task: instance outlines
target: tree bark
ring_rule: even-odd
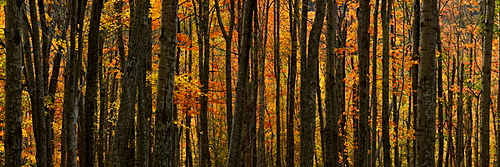
[[[325,102],[326,126],[324,130],[325,134],[325,143],[324,154],[325,166],[329,166],[334,167],[340,166],[338,153],[339,151],[338,143],[339,143],[338,127],[339,111],[339,107],[336,99],[339,92],[335,78],[335,60],[336,55],[335,50],[337,47],[336,32],[337,28],[337,5],[335,0],[328,0],[327,3],[327,46],[327,59],[326,66],[327,64],[326,79],[326,98]]]
[[[82,132],[83,136],[81,137],[84,149],[79,151],[81,151],[80,162],[80,166],[93,166],[95,159],[94,153],[95,133],[95,124],[96,120],[95,115],[97,111],[98,80],[99,60],[100,53],[99,52],[99,36],[100,18],[103,5],[103,0],[93,0],[89,34],[89,41],[88,54],[86,82],[87,83],[86,87],[85,104],[84,113],[83,118],[81,124],[83,130]]]
[[[495,10],[495,0],[487,0],[485,3],[486,6],[481,9],[485,9],[484,13],[485,15],[483,34],[483,56],[482,79],[482,83],[481,106],[481,116],[480,139],[481,146],[480,151],[480,166],[485,167],[490,166],[490,122],[491,86],[491,70],[492,48],[493,26],[494,22]]]
[[[358,136],[355,140],[357,144],[358,149],[355,153],[355,166],[368,166],[368,144],[369,132],[368,123],[369,101],[369,97],[368,93],[369,87],[368,79],[369,67],[369,59],[370,35],[368,29],[370,22],[370,13],[369,0],[362,0],[358,9],[358,30],[357,34],[358,42],[358,51],[359,57],[358,72],[359,82],[357,94],[359,99],[358,105],[359,113],[359,117],[357,130]]]
[[[5,145],[5,166],[19,167],[23,166],[21,157],[22,147],[22,76],[23,56],[23,44],[22,39],[23,15],[22,11],[23,1],[19,0],[7,0],[7,3],[5,17],[6,25],[5,29],[6,45],[6,77],[4,114],[5,128],[3,141]]]
[[[437,9],[437,0],[423,0],[421,11],[422,16],[420,20],[421,28],[421,37],[422,43],[420,43],[420,63],[418,83],[418,108],[417,113],[418,113],[416,129],[417,151],[417,159],[416,166],[435,166],[435,161],[433,161],[435,153],[435,127],[436,91],[435,79],[436,75],[435,54],[438,18]]]
[[[256,6],[254,0],[245,0],[244,2],[242,14],[240,44],[238,62],[238,75],[236,91],[235,111],[234,115],[233,124],[230,141],[229,154],[227,166],[242,166],[245,159],[246,158],[242,155],[245,151],[245,147],[249,144],[244,142],[247,134],[248,129],[245,128],[248,121],[249,113],[248,109],[249,103],[247,99],[249,98],[249,93],[246,92],[249,91],[249,61],[252,31],[252,26],[253,12]]]
[[[171,126],[175,126],[173,123],[173,112],[174,108],[173,99],[175,68],[175,53],[177,42],[177,22],[178,0],[164,0],[162,3],[162,10],[161,31],[160,42],[161,46],[160,51],[160,59],[158,75],[157,92],[157,107],[155,125],[154,156],[154,166],[163,167],[173,167],[173,161],[171,158],[174,150],[173,147],[173,139],[176,135],[171,133]]]
[[[290,65],[288,73],[287,94],[287,114],[286,133],[287,137],[286,154],[286,166],[290,167],[294,167],[294,152],[295,148],[294,131],[295,100],[295,88],[297,68],[297,32],[298,8],[298,0],[289,1],[289,9],[293,9],[289,11],[289,17],[291,18],[290,25],[291,47],[291,53],[289,59],[290,63],[288,64]]]
[[[391,0],[382,0],[381,13],[382,17],[383,39],[383,48],[382,65],[383,70],[382,89],[382,133],[383,155],[383,163],[385,167],[389,167],[392,165],[391,154],[390,156],[391,150],[389,130],[390,127],[389,122],[390,117],[389,98],[389,67],[390,69],[389,60],[389,28],[391,11],[390,10]]]
[[[371,167],[376,167],[377,153],[377,130],[378,120],[377,122],[378,109],[377,78],[377,60],[378,54],[377,56],[378,34],[378,16],[379,0],[375,0],[374,12],[373,17],[374,17],[373,26],[373,32],[372,41],[373,39],[372,48],[372,77],[371,108],[371,136],[370,159],[371,161],[369,162]]]

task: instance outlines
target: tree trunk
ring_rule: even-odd
[[[375,4],[373,18],[374,19],[373,24],[373,34],[372,41],[373,39],[372,48],[372,77],[371,108],[371,120],[371,146],[370,151],[371,155],[370,159],[371,161],[369,162],[371,167],[376,167],[377,153],[377,127],[378,123],[377,122],[378,108],[377,79],[377,57],[378,57],[377,53],[378,37],[377,39],[378,33],[378,16],[379,0],[375,0]]]
[[[481,107],[481,116],[480,139],[481,143],[480,162],[480,166],[485,167],[490,166],[490,134],[490,118],[491,90],[491,70],[492,48],[493,26],[494,22],[495,8],[495,0],[487,0],[485,3],[486,6],[483,9],[487,10],[483,12],[485,15],[485,19],[483,33],[483,56],[482,79]]]
[[[369,40],[370,36],[368,29],[370,22],[370,13],[369,0],[362,0],[358,9],[358,46],[359,50],[358,52],[359,56],[358,73],[359,80],[358,91],[358,96],[359,100],[358,104],[359,114],[359,120],[357,129],[358,137],[355,139],[357,144],[358,149],[355,153],[355,166],[368,166],[368,144],[369,132],[368,123],[369,101],[369,96],[368,92],[369,88],[368,78],[369,68],[369,50],[370,44]]]
[[[412,55],[411,60],[415,62],[419,62],[420,31],[420,0],[413,0],[413,10],[412,35]],[[414,62],[410,70],[412,79],[412,86],[411,103],[412,107],[413,115],[408,115],[409,117],[413,117],[412,123],[414,130],[417,124],[418,108],[418,92],[417,94],[418,86],[418,78],[419,64]],[[414,167],[416,164],[417,151],[416,140],[415,138],[413,141],[413,147],[411,159],[409,165],[410,167]]]
[[[130,27],[134,30],[131,34],[131,44],[136,45],[130,48],[136,48],[138,53],[137,57],[138,61],[137,76],[138,103],[139,105],[137,113],[136,139],[135,162],[135,166],[142,167],[146,167],[150,165],[151,142],[150,129],[150,121],[152,113],[152,99],[151,84],[147,79],[148,73],[151,73],[152,39],[151,17],[147,14],[151,7],[150,0],[136,0],[134,6],[132,18],[135,20],[130,24],[138,27]]]
[[[241,153],[244,153],[245,147],[248,143],[245,143],[246,134],[249,129],[245,129],[245,125],[247,121],[248,117],[248,110],[249,102],[247,101],[249,97],[249,93],[247,93],[249,90],[249,61],[252,31],[252,26],[253,12],[256,6],[255,4],[256,2],[252,0],[245,0],[244,2],[242,18],[241,25],[241,41],[239,50],[238,65],[238,77],[237,82],[236,93],[235,110],[231,135],[230,141],[229,154],[227,166],[242,166],[245,158]]]
[[[99,58],[100,55],[99,50],[99,36],[100,18],[103,5],[103,0],[93,0],[89,34],[88,61],[87,67],[85,105],[83,118],[81,124],[83,130],[81,140],[84,149],[78,151],[81,151],[80,155],[80,166],[93,166],[95,159],[94,153],[95,133],[95,124],[96,120],[95,115],[97,111],[98,80]]]
[[[339,107],[336,99],[338,94],[340,90],[337,90],[337,84],[335,80],[335,64],[336,58],[335,48],[337,48],[336,32],[337,28],[337,6],[335,0],[328,0],[327,3],[327,49],[327,53],[326,90],[325,110],[326,118],[326,128],[324,129],[325,135],[325,143],[324,154],[325,166],[329,166],[334,167],[340,166],[338,153],[339,151],[338,143],[339,143],[338,127],[339,111]]]
[[[324,21],[326,1],[324,0],[318,0],[316,3],[316,13],[312,28],[310,32],[309,44],[307,49],[307,59],[305,63],[305,69],[301,69],[302,76],[306,82],[301,83],[302,86],[301,91],[301,109],[300,116],[301,120],[300,147],[300,166],[304,167],[309,166],[313,166],[313,162],[315,141],[314,137],[316,124],[315,118],[317,105],[316,104],[316,100],[318,81],[318,65],[319,45],[320,37]]]
[[[3,142],[5,145],[5,166],[19,167],[23,166],[21,157],[22,147],[22,76],[23,56],[23,47],[22,37],[23,17],[22,9],[23,1],[19,0],[7,0],[7,3],[5,17],[6,25],[5,29],[6,45],[6,64],[5,99],[4,112],[5,116],[4,120],[5,125]]]
[[[199,31],[200,31],[198,39],[200,41],[199,48],[199,74],[200,82],[202,85],[201,92],[204,94],[208,94],[209,84],[209,69],[210,47],[210,41],[209,36],[210,30],[209,19],[210,15],[209,6],[209,0],[201,0],[199,6],[199,13],[198,17],[199,23]],[[206,95],[202,95],[200,98],[200,119],[199,129],[200,153],[200,166],[205,167],[211,166],[210,159],[208,133],[208,98]]]
[[[435,54],[438,18],[437,9],[437,0],[423,0],[421,11],[422,15],[420,20],[421,28],[421,40],[423,41],[420,45],[420,63],[418,83],[418,108],[417,113],[418,113],[416,129],[417,151],[417,161],[416,166],[434,166],[436,161],[433,161],[435,153],[435,123],[436,95],[436,90],[435,79],[436,75]]]
[[[275,0],[274,7],[275,16],[274,21],[274,71],[276,79],[276,93],[275,91],[276,96],[275,100],[276,112],[276,150],[276,163],[275,163],[277,167],[282,167],[281,152],[281,115],[280,96],[281,92],[280,77],[281,72],[280,74],[281,67],[280,63],[281,59],[280,54],[280,19],[280,12],[281,12],[280,8],[281,4],[280,5],[280,0]]]
[[[294,161],[295,157],[294,152],[295,148],[294,131],[295,100],[295,89],[297,66],[297,31],[298,9],[298,0],[289,1],[289,9],[293,9],[289,11],[289,17],[291,18],[290,25],[291,47],[291,53],[289,59],[290,63],[289,64],[288,78],[287,89],[287,116],[286,131],[287,135],[286,156],[286,166],[290,167],[294,167]]]
[[[171,158],[174,150],[173,139],[176,135],[171,133],[171,126],[174,126],[172,121],[173,121],[174,106],[173,102],[175,67],[175,53],[177,42],[177,24],[178,0],[164,0],[162,3],[162,10],[161,31],[162,35],[160,38],[161,49],[160,47],[160,59],[158,75],[157,92],[157,107],[155,125],[154,156],[154,166],[161,167],[173,167],[173,161]]]
[[[383,39],[383,51],[382,64],[383,68],[382,91],[382,139],[383,147],[383,163],[385,167],[389,167],[392,165],[391,154],[390,156],[391,150],[389,130],[390,127],[389,122],[390,117],[389,98],[389,67],[390,69],[389,60],[389,31],[390,17],[391,13],[389,7],[393,3],[389,2],[392,0],[382,0],[381,13],[382,17]]]

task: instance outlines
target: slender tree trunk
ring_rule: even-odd
[[[300,166],[304,167],[309,166],[313,166],[313,162],[315,141],[314,139],[315,127],[316,104],[316,100],[318,81],[318,65],[319,45],[320,37],[324,21],[326,1],[324,0],[318,0],[316,3],[316,13],[312,28],[310,32],[309,44],[307,49],[307,61],[301,63],[305,63],[305,69],[302,69],[302,76],[306,81],[302,83],[301,94],[301,110],[300,114],[301,120],[301,131],[300,136],[301,140],[300,145]]]
[[[30,0],[29,3],[31,23],[31,37],[33,49],[32,49],[34,64],[26,64],[30,66],[34,65],[35,82],[30,89],[33,89],[30,94],[32,101],[33,121],[35,137],[36,147],[37,154],[36,155],[37,163],[39,166],[48,167],[52,159],[50,156],[52,155],[48,153],[49,142],[47,139],[48,135],[47,122],[45,114],[44,100],[45,88],[46,87],[44,74],[43,59],[41,52],[40,43],[40,34],[36,0]]]
[[[355,140],[358,148],[355,153],[355,166],[368,166],[368,146],[369,130],[368,123],[369,101],[369,96],[368,92],[369,88],[368,78],[369,64],[369,41],[370,35],[368,29],[370,22],[370,13],[369,0],[362,0],[358,9],[358,46],[359,50],[358,52],[359,56],[358,73],[359,81],[358,90],[357,94],[359,99],[358,106],[359,112],[358,125],[357,130],[358,136]]]
[[[417,161],[416,166],[435,166],[435,161],[433,161],[435,153],[435,128],[436,90],[435,79],[436,75],[435,54],[437,29],[438,27],[437,0],[423,0],[421,11],[422,15],[420,20],[421,28],[421,38],[422,42],[420,45],[420,63],[418,83],[418,108],[417,113],[418,113],[416,129],[417,151]]]
[[[245,129],[245,123],[248,118],[248,109],[249,103],[247,100],[249,96],[247,92],[249,87],[249,61],[251,41],[253,12],[255,9],[255,1],[251,0],[246,0],[244,1],[242,18],[240,44],[238,62],[238,75],[236,91],[235,111],[234,115],[233,124],[230,141],[229,154],[227,166],[239,166],[243,165],[245,157],[240,154],[244,153],[244,146],[246,146],[245,140],[248,129]]]
[[[378,37],[377,39],[378,33],[378,17],[379,11],[378,13],[379,0],[375,0],[374,14],[373,19],[374,19],[373,24],[373,34],[372,41],[373,39],[372,48],[372,77],[371,108],[371,116],[372,120],[371,125],[371,149],[370,166],[375,167],[376,167],[377,153],[377,125],[378,106],[377,83],[377,57],[378,57],[377,53]]]
[[[463,107],[464,106],[463,101],[463,91],[464,71],[464,65],[461,61],[460,66],[458,83],[459,89],[458,103],[457,112],[457,119],[456,140],[456,151],[457,149],[456,157],[456,161],[455,165],[461,167],[463,163],[464,146],[463,143],[464,120],[464,116]],[[461,54],[459,53],[458,55],[461,60]]]
[[[98,82],[99,58],[99,36],[100,18],[103,5],[103,0],[93,0],[89,34],[88,60],[87,67],[85,104],[84,113],[81,124],[83,130],[81,140],[84,149],[80,152],[80,166],[93,166],[95,159],[94,153],[95,133],[95,124],[96,120],[95,115],[97,111]]]
[[[4,159],[5,157],[5,166],[19,167],[23,166],[21,157],[22,149],[22,77],[23,55],[22,29],[23,25],[23,13],[22,11],[23,1],[19,0],[7,0],[6,13],[5,35],[6,39],[6,69],[5,104],[4,106],[5,116],[4,120],[5,126],[3,139],[5,152]]]
[[[77,17],[79,0],[71,0],[68,18],[70,18],[70,47],[65,69],[64,100],[64,106],[62,134],[63,147],[62,160],[62,166],[76,167],[77,146],[76,137],[76,117],[78,109],[76,104],[78,104],[77,96],[78,80],[78,73],[80,65],[78,63],[77,44],[76,40],[78,33],[77,31],[78,27],[78,22]]]
[[[419,53],[420,47],[419,49],[420,43],[420,0],[413,0],[413,12],[412,33],[412,54],[411,61],[418,62],[420,58]],[[418,86],[418,78],[419,64],[415,62],[410,69],[411,73],[412,81],[412,92],[411,103],[412,107],[413,115],[409,115],[409,117],[413,117],[412,123],[414,130],[417,126],[418,106],[418,92],[417,94]],[[413,141],[413,147],[411,159],[409,165],[410,167],[414,167],[416,164],[417,151],[416,140],[415,138]]]
[[[157,88],[157,98],[156,102],[157,106],[155,125],[154,156],[154,166],[161,167],[173,167],[173,161],[171,158],[174,150],[173,139],[176,135],[172,134],[173,118],[174,108],[173,99],[175,68],[175,53],[177,42],[177,24],[178,0],[164,0],[162,3],[162,9],[161,32],[163,34],[160,38],[160,42],[161,46],[160,51],[160,58],[158,79]]]
[[[131,27],[131,30],[136,30],[131,32],[131,43],[138,46],[132,46],[131,49],[137,48],[138,54],[137,56],[138,62],[136,73],[137,76],[138,104],[136,134],[135,166],[142,167],[150,166],[150,155],[151,149],[150,138],[150,120],[152,112],[152,98],[151,85],[147,80],[147,74],[151,72],[152,39],[151,18],[148,14],[150,7],[150,0],[136,0],[135,2],[132,18],[135,20],[130,24],[138,27]]]
[[[383,162],[385,167],[389,167],[392,165],[390,145],[389,124],[390,115],[389,102],[389,67],[390,69],[389,62],[389,34],[390,14],[389,5],[391,5],[390,0],[382,0],[381,12],[382,16],[383,40],[383,51],[382,64],[383,68],[382,91],[382,132],[383,154]]]
[[[486,0],[484,9],[485,19],[483,33],[483,56],[482,79],[482,83],[481,106],[481,116],[480,139],[481,143],[480,162],[480,166],[485,167],[490,166],[490,128],[490,122],[491,86],[491,70],[492,48],[493,26],[494,22],[495,8],[495,0]]]
[[[201,0],[199,6],[199,31],[200,31],[198,39],[201,41],[199,47],[200,51],[199,62],[199,75],[200,81],[202,85],[201,92],[204,94],[208,94],[209,84],[209,67],[210,49],[209,28],[210,30],[209,19],[210,14],[209,7],[209,0]],[[209,149],[208,130],[208,97],[204,95],[200,96],[200,122],[199,126],[200,156],[200,165],[204,167],[211,166],[210,159]]]
[[[297,66],[297,36],[298,4],[298,0],[293,1],[289,1],[289,9],[293,9],[289,11],[289,17],[291,18],[290,25],[291,47],[291,53],[289,59],[289,65],[287,89],[287,122],[286,129],[287,134],[286,159],[286,167],[294,167],[294,152],[295,148],[294,131],[295,100],[295,89]]]
[[[340,166],[338,153],[339,151],[338,143],[339,143],[338,127],[339,111],[339,107],[336,99],[339,92],[337,85],[335,78],[335,57],[337,56],[334,49],[337,48],[336,32],[337,28],[337,5],[335,0],[328,0],[327,3],[327,49],[327,60],[326,83],[326,92],[325,109],[326,117],[325,140],[325,157],[323,157],[325,160],[325,166],[329,166],[334,167]]]
[[[280,94],[281,94],[280,75],[281,66],[280,63],[281,59],[280,54],[280,13],[281,12],[280,8],[281,4],[280,5],[280,0],[275,0],[274,13],[275,11],[274,17],[275,15],[274,22],[274,71],[276,79],[276,96],[275,100],[276,100],[275,104],[276,108],[276,139],[277,137],[276,146],[276,158],[277,156],[276,163],[275,163],[277,167],[281,167],[282,165],[281,154],[281,115]]]

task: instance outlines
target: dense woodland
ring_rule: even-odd
[[[0,166],[76,167],[99,166],[125,167],[220,166],[238,167],[245,166],[300,166],[305,167],[376,166],[443,167],[500,166],[500,28],[500,11],[494,0],[228,0],[0,0],[0,85],[4,88],[0,92]]]

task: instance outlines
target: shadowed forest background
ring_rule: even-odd
[[[500,166],[500,91],[500,29],[500,11],[494,0],[201,0],[0,0],[0,85],[4,88],[0,92],[0,164],[7,167],[28,166],[48,167],[55,166],[141,166],[186,166],[232,166],[300,166],[304,167],[377,166],[441,167]]]

